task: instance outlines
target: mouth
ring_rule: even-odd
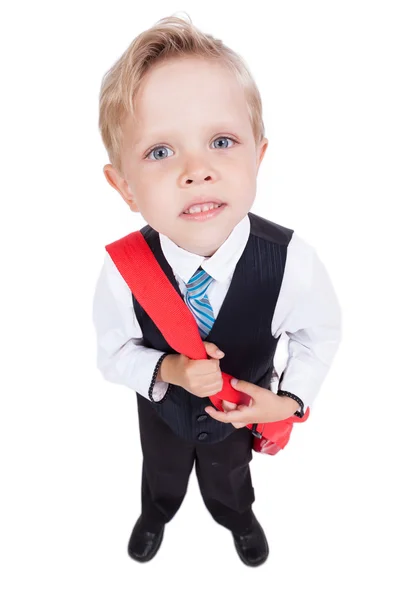
[[[203,221],[211,218],[221,213],[226,204],[215,198],[206,198],[194,198],[194,201],[186,206],[180,216],[188,220]]]

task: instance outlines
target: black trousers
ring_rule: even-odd
[[[212,444],[190,443],[176,435],[161,418],[149,400],[138,398],[138,408],[140,435],[143,457],[142,480],[142,518],[151,532],[153,527],[169,522],[178,510],[186,494],[189,478],[194,464],[203,500],[212,517],[221,525],[236,533],[240,533],[250,525],[252,514],[251,506],[255,498],[251,478],[249,464],[252,459],[252,449],[253,437],[250,430],[246,427],[236,430],[221,442]]]

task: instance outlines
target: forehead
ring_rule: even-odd
[[[139,135],[157,133],[160,128],[179,126],[180,128],[193,127],[207,123],[224,124],[235,126],[249,126],[249,115],[244,91],[233,73],[222,64],[195,57],[187,57],[167,61],[155,66],[146,74],[135,100],[135,129]]]

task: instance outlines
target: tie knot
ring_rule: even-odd
[[[211,283],[213,278],[200,267],[196,272],[191,278],[187,284],[187,289],[189,294],[193,297],[200,297],[205,294],[206,291]]]

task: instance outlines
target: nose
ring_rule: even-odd
[[[207,182],[212,182],[216,180],[216,174],[214,170],[206,161],[202,160],[198,160],[189,162],[186,164],[184,169],[180,177],[180,187],[187,187],[191,185],[200,184]]]

